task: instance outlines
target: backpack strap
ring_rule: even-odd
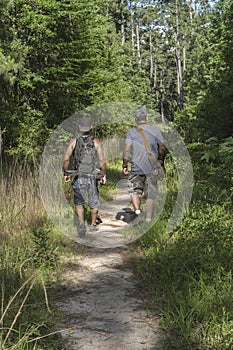
[[[78,150],[80,149],[79,140],[80,142],[80,137],[79,135],[76,139],[76,143],[73,151],[73,155],[75,162],[76,169],[77,169],[79,161],[80,160],[78,154]]]

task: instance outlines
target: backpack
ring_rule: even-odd
[[[94,137],[90,135],[86,137],[80,136],[76,139],[76,143],[75,148],[73,152],[74,159],[76,164],[75,165],[76,169],[80,174],[84,175],[88,175],[93,174],[94,170],[96,169],[97,157],[97,152],[94,143]]]

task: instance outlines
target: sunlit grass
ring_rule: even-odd
[[[167,218],[166,207],[160,221],[139,241],[144,257],[137,266],[137,272],[139,276],[144,290],[146,289],[151,301],[151,307],[159,309],[162,316],[162,326],[167,336],[165,344],[165,349],[190,350],[194,349],[231,350],[233,345],[232,336],[233,302],[232,263],[233,259],[232,244],[232,221],[230,196],[223,203],[217,202],[212,204],[199,200],[192,203],[185,218],[177,229],[170,236],[165,233],[165,227]]]
[[[37,180],[37,171],[35,167],[32,171],[29,166],[20,164],[17,161],[9,165],[7,164],[0,174],[0,189],[1,193],[0,202],[0,225],[1,237],[8,233],[13,234],[22,229],[37,225],[45,213],[39,194],[39,190]]]
[[[4,350],[18,350],[41,349],[40,343],[46,334],[50,333],[49,326],[53,312],[49,299],[48,284],[59,273],[58,262],[58,248],[52,227],[46,218],[42,203],[39,194],[36,168],[32,169],[27,165],[15,163],[5,165],[0,174],[0,188],[1,192],[0,203],[1,214],[0,219],[1,240],[0,253],[0,271],[1,281],[0,298],[1,302],[0,321],[0,348]],[[47,338],[48,346],[43,346],[43,349],[51,348]]]

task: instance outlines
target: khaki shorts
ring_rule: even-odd
[[[158,188],[157,181],[152,175],[148,175],[130,174],[128,179],[130,184],[128,190],[129,190],[129,194],[134,194],[142,196],[143,192],[146,199],[156,199],[156,198],[158,194]]]

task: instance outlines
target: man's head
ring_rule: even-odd
[[[147,118],[147,114],[146,110],[142,109],[140,109],[136,111],[135,115],[135,119],[137,124],[145,123]]]
[[[92,129],[91,120],[89,117],[83,117],[82,119],[81,117],[79,124],[79,128],[80,132],[85,133],[91,132],[89,131]]]

